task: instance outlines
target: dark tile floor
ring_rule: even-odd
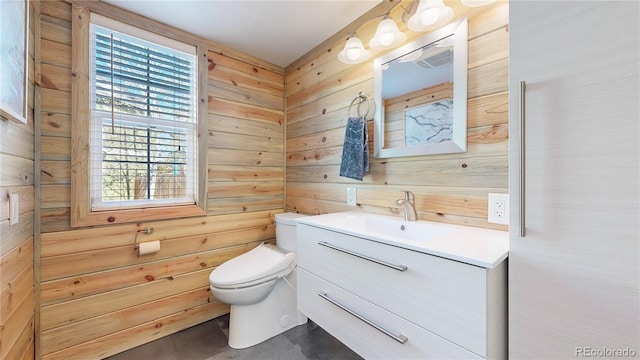
[[[362,359],[360,357],[310,320],[307,324],[299,326],[252,347],[240,350],[229,348],[228,343],[228,334],[229,314],[215,319],[116,355],[106,359],[111,360],[221,360],[225,359],[244,360],[262,359],[267,360],[339,360]]]

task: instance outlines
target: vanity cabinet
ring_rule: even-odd
[[[509,354],[511,359],[564,359],[580,357],[637,357],[640,352],[640,145],[640,26],[640,3],[635,1],[511,1],[509,5],[510,69],[510,187],[509,322]]]
[[[490,269],[444,258],[306,224],[299,223],[297,228],[298,236],[298,309],[364,358],[404,359],[408,358],[433,359],[459,359],[504,358],[506,353],[506,260]]]

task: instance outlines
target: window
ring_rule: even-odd
[[[86,133],[87,140],[73,138],[76,148],[88,148],[88,155],[72,151],[72,226],[77,226],[202,215],[204,185],[198,180],[206,170],[199,159],[202,142],[198,136],[199,131],[197,91],[199,89],[197,48],[96,14],[91,13],[85,36],[86,54],[74,59],[81,68],[86,67],[88,84],[81,83],[74,77],[72,122],[78,133]],[[74,90],[87,90],[88,95],[84,96]],[[81,118],[83,113],[87,114],[89,124]]]
[[[193,148],[197,143],[195,95],[197,80],[195,47],[182,44],[92,14],[91,27],[91,70],[90,74],[91,104],[91,136],[90,140],[91,178],[90,182],[92,210],[175,204],[195,204],[195,180],[196,152]],[[155,40],[147,41],[143,37]]]

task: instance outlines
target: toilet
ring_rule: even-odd
[[[216,299],[230,305],[229,346],[236,349],[248,348],[294,327],[307,322],[307,317],[297,310],[296,287],[296,219],[304,215],[292,213],[275,214],[276,230],[276,246],[264,243],[249,251],[222,264],[212,271],[209,277],[211,290]]]

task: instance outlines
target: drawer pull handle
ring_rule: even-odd
[[[402,272],[406,271],[409,267],[402,265],[397,265],[386,262],[382,260],[377,259],[349,250],[333,245],[323,241],[317,243],[320,245],[327,247],[347,254],[361,258],[365,260],[379,264]]]
[[[317,294],[324,299],[340,308],[355,317],[371,326],[401,344],[405,344],[409,339],[404,335],[400,334],[397,335],[372,321],[367,319],[361,315],[335,300],[329,297],[326,292],[322,292]]]

